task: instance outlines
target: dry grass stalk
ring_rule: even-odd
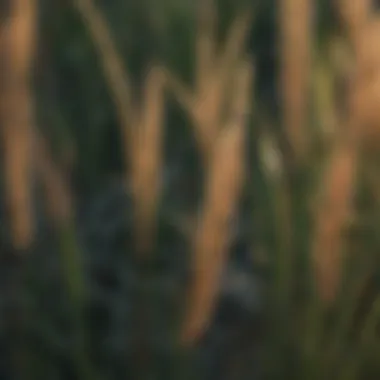
[[[344,242],[343,233],[351,215],[352,207],[352,201],[354,196],[356,175],[356,168],[358,157],[358,151],[355,143],[349,143],[344,140],[337,142],[332,154],[325,172],[322,179],[322,192],[320,202],[317,206],[315,218],[315,229],[312,244],[312,255],[314,264],[317,288],[321,298],[326,304],[331,304],[334,300],[340,285],[342,261],[343,260]]]
[[[362,74],[368,80],[374,75],[378,74],[380,63],[380,51],[378,43],[380,36],[380,20],[377,16],[376,18],[368,18],[367,22],[357,32],[356,43],[354,47],[356,55],[356,59],[360,60],[359,64],[361,65]]]
[[[346,128],[340,131],[343,135],[337,136],[326,170],[322,178],[322,184],[321,202],[317,206],[315,218],[315,227],[312,250],[317,287],[320,295],[326,305],[331,304],[334,300],[340,284],[345,240],[343,234],[352,213],[352,204],[355,193],[355,186],[358,161],[363,135],[362,125],[366,123],[363,99],[368,95],[361,92],[364,78],[363,74],[365,69],[363,56],[360,56],[361,52],[358,45],[354,45],[356,59],[348,92],[348,110]],[[360,21],[345,20],[355,25]],[[338,122],[342,123],[341,115]],[[338,120],[338,116],[334,118]]]
[[[162,135],[164,112],[164,76],[159,68],[153,68],[146,79],[144,98],[140,104],[133,101],[133,95],[125,68],[114,44],[108,26],[101,13],[96,7],[92,0],[76,0],[77,7],[86,22],[91,35],[100,53],[102,64],[117,108],[125,149],[125,162],[131,173],[131,185],[134,199],[136,236],[136,248],[138,252],[145,254],[152,246],[155,232],[154,231],[155,219],[160,189]]]
[[[1,95],[1,132],[2,136],[5,168],[5,174],[6,198],[10,217],[11,233],[13,244],[16,249],[25,249],[31,244],[33,237],[33,220],[31,192],[33,127],[33,104],[30,86],[31,67],[34,57],[36,33],[36,5],[34,0],[14,0],[11,5],[11,12],[9,16],[1,27],[2,72]]]
[[[292,151],[297,162],[303,160],[308,151],[307,131],[305,128],[307,124],[308,110],[309,88],[312,48],[314,2],[310,0],[281,0],[279,10],[280,40],[280,52],[281,66],[280,91],[283,110],[283,115],[284,125]]]
[[[168,82],[180,103],[189,113],[193,121],[195,135],[198,142],[199,148],[206,166],[212,153],[214,141],[220,131],[219,127],[222,123],[221,117],[224,105],[228,104],[227,87],[234,73],[234,67],[241,58],[247,38],[251,20],[251,13],[244,10],[236,19],[230,29],[222,51],[216,56],[215,51],[215,36],[211,28],[206,28],[202,19],[198,32],[197,48],[198,60],[196,78],[196,87],[194,93],[189,90],[177,79],[167,72]],[[212,1],[202,4],[205,8],[200,14],[208,14],[211,21],[216,17]]]
[[[372,2],[368,0],[360,2],[352,2],[348,0],[338,0],[338,9],[349,38],[352,44],[354,53],[356,66],[353,80],[355,88],[351,101],[351,106],[357,110],[359,119],[363,129],[363,137],[364,141],[368,147],[376,147],[376,142],[379,136],[380,118],[379,104],[380,96],[379,86],[380,80],[380,50],[378,46],[378,41],[380,37],[380,18],[373,13],[371,8]]]
[[[367,139],[372,128],[380,122],[380,115],[378,111],[378,101],[380,94],[377,88],[380,75],[380,51],[374,46],[380,35],[379,21],[371,17],[370,0],[358,1],[338,0],[338,8],[352,46],[354,54],[354,66],[351,74],[348,98],[348,118],[349,122],[344,133],[336,143],[322,181],[322,192],[321,203],[318,208],[315,223],[315,233],[313,243],[313,256],[317,286],[322,299],[327,305],[334,301],[340,281],[344,247],[344,239],[342,235],[352,213],[352,201],[354,196],[357,166],[360,146],[363,140]]]
[[[103,16],[92,0],[75,0],[75,3],[88,28],[90,35],[100,54],[104,72],[117,110],[124,145],[126,148],[126,162],[128,162],[130,152],[133,148],[134,141],[133,130],[134,119],[133,118],[134,111],[133,96],[130,86],[129,79],[112,37],[106,22]]]
[[[143,254],[151,251],[153,242],[155,241],[156,218],[159,200],[159,195],[161,191],[161,182],[162,152],[164,108],[164,73],[158,68],[152,68],[146,78],[144,101],[139,117],[139,123],[136,133],[136,141],[135,150],[133,155],[132,174],[132,182],[135,205],[136,238],[137,250]]]
[[[230,223],[236,211],[241,188],[244,180],[244,156],[245,120],[241,117],[247,112],[249,95],[249,87],[251,83],[251,66],[245,62],[236,73],[236,80],[235,99],[239,100],[233,105],[231,113],[231,122],[220,133],[217,139],[210,164],[206,186],[204,204],[198,223],[193,243],[193,275],[181,338],[184,345],[192,345],[206,329],[216,301],[221,275],[226,263],[230,236]]]
[[[373,2],[372,0],[351,1],[352,0],[337,0],[337,7],[342,19],[345,24],[347,31],[352,42],[356,43],[357,39],[366,25],[369,19],[371,12],[371,6]]]
[[[353,105],[358,111],[360,120],[365,130],[365,140],[371,144],[378,140],[380,127],[380,107],[379,109],[380,93],[379,87],[380,81],[380,50],[377,44],[380,37],[380,19],[376,18],[368,22],[362,31],[355,50],[357,63],[357,71],[355,81],[356,90],[352,99]]]

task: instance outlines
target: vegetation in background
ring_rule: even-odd
[[[179,1],[118,1],[73,0],[68,2],[10,0],[0,31],[0,50],[2,65],[0,130],[2,147],[0,243],[5,281],[1,287],[0,349],[7,363],[0,364],[1,377],[12,379],[204,378],[209,379],[378,379],[380,301],[378,294],[379,205],[378,134],[379,19],[370,1],[339,0],[327,2],[287,0],[246,2],[225,0]]]

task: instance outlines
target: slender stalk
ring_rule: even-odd
[[[278,8],[279,16],[280,38],[280,54],[281,66],[280,89],[284,126],[291,150],[297,163],[304,160],[309,149],[307,125],[308,119],[309,97],[309,87],[311,63],[312,51],[312,40],[314,25],[313,18],[314,6],[314,2],[310,0],[281,0]]]
[[[9,4],[8,14],[2,20],[2,24],[0,28],[0,51],[2,67],[0,89],[0,135],[3,151],[5,186],[5,197],[9,219],[11,242],[12,249],[6,253],[8,262],[8,275],[5,298],[9,302],[6,317],[6,334],[9,341],[10,363],[14,377],[21,380],[29,378],[29,354],[26,340],[26,318],[28,318],[28,309],[24,303],[26,254],[32,246],[34,232],[32,202],[32,186],[33,162],[32,157],[34,120],[31,81],[36,41],[36,19],[37,3],[32,0],[11,0]]]
[[[204,202],[195,233],[193,242],[193,276],[189,291],[188,304],[185,310],[185,318],[181,334],[181,341],[184,346],[192,346],[205,331],[214,310],[215,302],[218,292],[219,282],[226,263],[230,236],[229,224],[235,215],[241,191],[245,178],[245,163],[244,144],[246,128],[246,117],[251,92],[250,88],[252,80],[252,68],[249,62],[242,62],[236,69],[234,100],[231,105],[230,123],[225,126],[218,138],[208,170]]]
[[[30,81],[32,76],[31,71],[33,65],[36,35],[35,31],[36,5],[34,0],[13,0],[10,4],[10,14],[5,20],[0,32],[2,63],[2,78],[0,90],[0,106],[1,124],[0,131],[3,144],[6,194],[11,230],[12,242],[16,250],[22,250],[30,246],[33,236],[32,204],[31,195],[33,131],[34,122],[32,94]]]
[[[196,44],[197,48],[196,81],[195,91],[191,91],[169,72],[166,73],[168,85],[175,95],[176,99],[189,115],[193,123],[194,132],[205,169],[209,166],[215,141],[224,123],[223,118],[223,110],[231,101],[228,87],[234,79],[235,67],[243,58],[244,50],[252,20],[252,12],[246,9],[238,14],[230,28],[220,53],[216,55],[215,48],[215,32],[214,25],[205,25],[206,19],[212,24],[215,22],[216,13],[213,0],[201,3],[200,8],[204,12],[200,15],[201,19],[198,26]]]

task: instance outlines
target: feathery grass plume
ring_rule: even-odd
[[[222,120],[223,109],[229,102],[228,84],[233,80],[234,67],[244,52],[243,50],[249,30],[251,18],[250,12],[242,12],[235,20],[231,27],[222,51],[219,56],[215,58],[213,70],[208,73],[208,79],[203,87],[205,91],[197,95],[197,106],[194,110],[193,118],[195,128],[197,128],[200,141],[206,163],[210,156],[215,139],[220,131],[220,127]]]
[[[161,173],[161,146],[164,112],[164,76],[158,67],[152,68],[145,82],[145,99],[139,104],[133,100],[133,94],[130,87],[127,72],[112,40],[111,34],[104,18],[101,13],[96,7],[92,0],[75,0],[77,7],[88,27],[91,36],[99,51],[102,63],[119,116],[119,121],[123,136],[125,151],[125,165],[131,169],[131,185],[134,198],[136,233],[136,250],[140,253],[145,252],[152,247],[154,236],[154,226],[160,187],[159,180]]]
[[[343,141],[337,141],[327,165],[327,167],[322,179],[321,188],[322,193],[320,200],[317,205],[315,219],[315,229],[312,244],[312,257],[314,264],[317,288],[320,296],[324,303],[329,304],[334,301],[340,283],[342,262],[342,253],[344,249],[343,233],[350,216],[353,196],[354,196],[357,159],[358,152],[354,142],[349,143],[343,139]]]
[[[191,346],[204,331],[211,317],[218,293],[218,289],[222,272],[226,263],[230,236],[229,225],[235,214],[245,175],[244,162],[244,145],[246,121],[244,117],[249,107],[250,90],[252,75],[252,68],[249,62],[243,62],[236,70],[236,85],[234,93],[235,102],[231,108],[231,120],[221,131],[217,139],[208,171],[203,207],[198,222],[193,242],[193,276],[189,291],[189,297],[183,327],[181,333],[181,342],[186,346]]]
[[[367,22],[357,31],[357,35],[354,47],[356,55],[356,59],[358,59],[361,67],[363,77],[368,81],[379,72],[380,64],[380,51],[379,47],[378,42],[380,35],[380,17],[374,17],[372,18],[368,18]]]
[[[346,117],[345,129],[340,128],[340,135],[335,137],[321,180],[319,198],[317,202],[314,217],[314,232],[311,243],[311,251],[317,291],[324,304],[329,305],[334,302],[340,284],[343,261],[344,243],[343,234],[352,212],[352,203],[355,192],[356,173],[359,151],[359,144],[360,108],[352,101],[357,93],[357,83],[359,79],[358,73],[360,68],[357,61],[355,61],[348,93],[348,111]],[[343,116],[336,108],[331,110],[336,124],[343,125]],[[321,113],[329,110],[320,108]]]
[[[352,106],[357,108],[360,120],[362,124],[365,141],[374,146],[378,140],[380,127],[380,108],[379,110],[380,92],[379,88],[380,80],[380,49],[377,45],[380,37],[380,19],[375,18],[369,21],[362,29],[355,49],[357,65],[355,83],[356,89],[352,99],[353,104]]]
[[[32,244],[34,232],[32,194],[33,162],[32,158],[34,121],[32,91],[31,86],[32,68],[34,60],[36,40],[36,14],[37,2],[32,0],[14,0],[9,2],[9,12],[2,21],[0,28],[1,65],[0,82],[0,134],[3,151],[4,168],[5,198],[8,210],[11,242],[13,246],[13,252],[25,251]],[[25,334],[29,313],[23,299],[24,291],[24,261],[15,262],[14,257],[10,259],[13,264],[6,267],[10,274],[4,285],[4,298],[10,302],[6,305],[11,311],[5,315],[5,340],[9,342],[10,363],[12,367],[12,376],[21,379],[26,379],[29,375],[29,367],[30,351],[25,339]]]
[[[284,126],[291,150],[297,163],[303,160],[308,151],[308,145],[309,143],[306,130],[308,114],[309,85],[312,51],[314,4],[313,0],[281,0],[279,7],[280,47],[281,72],[280,73],[280,89]]]
[[[338,11],[340,15],[348,37],[352,45],[353,49],[355,64],[355,72],[352,79],[353,84],[355,88],[351,97],[351,107],[355,108],[359,119],[363,129],[363,139],[371,145],[377,140],[380,123],[380,114],[378,105],[380,98],[379,86],[380,76],[380,50],[377,45],[380,37],[380,19],[374,15],[371,8],[372,2],[369,0],[365,0],[361,2],[352,2],[348,0],[338,0]]]
[[[149,72],[146,78],[145,85],[145,90],[143,102],[139,117],[139,124],[135,134],[136,140],[132,157],[132,182],[135,205],[135,221],[137,250],[142,254],[151,251],[155,238],[156,218],[161,187],[162,146],[163,134],[164,92],[165,78],[161,69],[157,67],[153,67]]]
[[[2,61],[1,86],[1,130],[4,156],[5,184],[6,199],[10,218],[11,233],[13,244],[16,249],[25,249],[31,244],[33,237],[33,220],[31,192],[33,133],[33,104],[30,85],[31,69],[33,63],[36,40],[36,5],[34,0],[15,0],[11,2],[10,15],[5,19],[0,32]]]
[[[211,28],[203,28],[203,22],[199,22],[202,30],[198,30],[197,53],[201,55],[198,59],[196,78],[197,80],[195,91],[192,92],[183,85],[179,80],[169,73],[167,73],[168,83],[180,104],[187,110],[192,119],[194,127],[194,131],[199,147],[202,156],[206,166],[212,154],[212,150],[215,139],[220,131],[221,119],[223,108],[229,102],[227,87],[234,73],[234,67],[241,58],[247,38],[252,18],[252,13],[246,9],[238,15],[230,28],[222,50],[218,55],[214,54],[214,48],[216,44],[215,37],[212,33]],[[204,6],[208,8],[203,11],[211,15],[210,18],[215,18],[213,6],[211,2],[205,2]]]
[[[315,229],[312,244],[312,252],[315,269],[317,287],[320,295],[325,304],[331,304],[335,299],[336,293],[340,284],[344,245],[343,232],[352,212],[352,203],[355,192],[355,187],[357,168],[361,145],[364,135],[362,126],[368,123],[366,103],[370,101],[371,97],[368,91],[363,91],[365,80],[364,74],[369,62],[366,58],[369,51],[363,48],[363,42],[361,34],[368,24],[369,12],[369,2],[352,2],[348,0],[338,0],[339,10],[346,27],[354,49],[354,66],[349,80],[348,97],[348,112],[345,119],[347,120],[345,130],[341,130],[342,135],[335,143],[322,180],[322,187],[321,202],[318,206],[315,217]],[[342,124],[342,114],[338,121]]]
[[[331,155],[321,181],[321,188],[320,201],[317,205],[314,223],[315,227],[312,243],[312,258],[314,265],[315,278],[318,292],[325,305],[329,305],[335,300],[341,279],[341,274],[344,257],[345,242],[343,234],[351,219],[357,172],[361,142],[361,138],[357,114],[353,108],[350,113],[350,121],[347,126],[346,134],[337,139],[331,151]]]
[[[357,42],[357,38],[359,37],[363,29],[366,25],[369,19],[371,12],[371,6],[374,0],[363,0],[359,1],[345,0],[337,0],[337,7],[341,17],[344,23],[350,38],[354,44]]]
[[[357,2],[353,2],[349,0],[337,0],[337,9],[342,21],[342,25],[349,40],[352,45],[356,63],[356,81],[362,78],[366,70],[372,65],[374,59],[378,61],[376,57],[376,47],[374,50],[374,40],[368,37],[373,37],[376,30],[372,27],[375,25],[371,16],[371,6],[372,0],[365,0]]]

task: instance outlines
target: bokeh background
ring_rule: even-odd
[[[380,373],[378,274],[380,204],[379,159],[380,22],[375,2],[354,0],[254,0],[214,0],[214,17],[219,21],[214,43],[222,51],[234,23],[243,14],[251,14],[236,64],[248,62],[253,71],[248,76],[249,94],[243,107],[245,134],[238,153],[230,149],[220,153],[210,172],[200,152],[191,115],[178,98],[178,92],[169,89],[165,95],[162,149],[154,172],[162,180],[155,219],[155,238],[145,255],[139,254],[135,213],[134,172],[125,159],[133,149],[126,142],[122,123],[131,108],[114,88],[123,81],[137,104],[144,99],[145,81],[154,63],[192,89],[198,78],[196,44],[212,23],[207,1],[173,0],[2,0],[0,53],[2,75],[0,84],[2,157],[0,199],[0,379],[203,379],[207,380],[284,379],[377,379]],[[236,178],[239,189],[232,204],[223,201],[224,191],[231,185],[227,177],[207,198],[208,180],[214,172],[228,172],[228,161],[236,164],[234,171],[239,173],[239,152],[245,164],[244,179]],[[187,307],[191,288],[208,299],[199,301],[201,327],[192,331],[185,344],[180,335],[187,315],[193,315]],[[204,238],[219,241],[218,233],[229,237],[225,247],[205,246],[203,254],[209,261],[196,260],[196,231],[204,227]],[[197,219],[213,200],[224,210],[211,219],[211,227]],[[128,79],[124,82],[113,56],[107,69],[107,60],[115,51],[104,49],[107,32]],[[138,146],[136,150],[152,153],[156,145]],[[242,94],[228,90],[232,103]],[[220,125],[230,121],[220,109]],[[149,229],[143,230],[143,241],[150,239]],[[213,224],[225,223],[215,234]],[[156,111],[148,106],[142,114]],[[301,137],[307,135],[307,149]]]

